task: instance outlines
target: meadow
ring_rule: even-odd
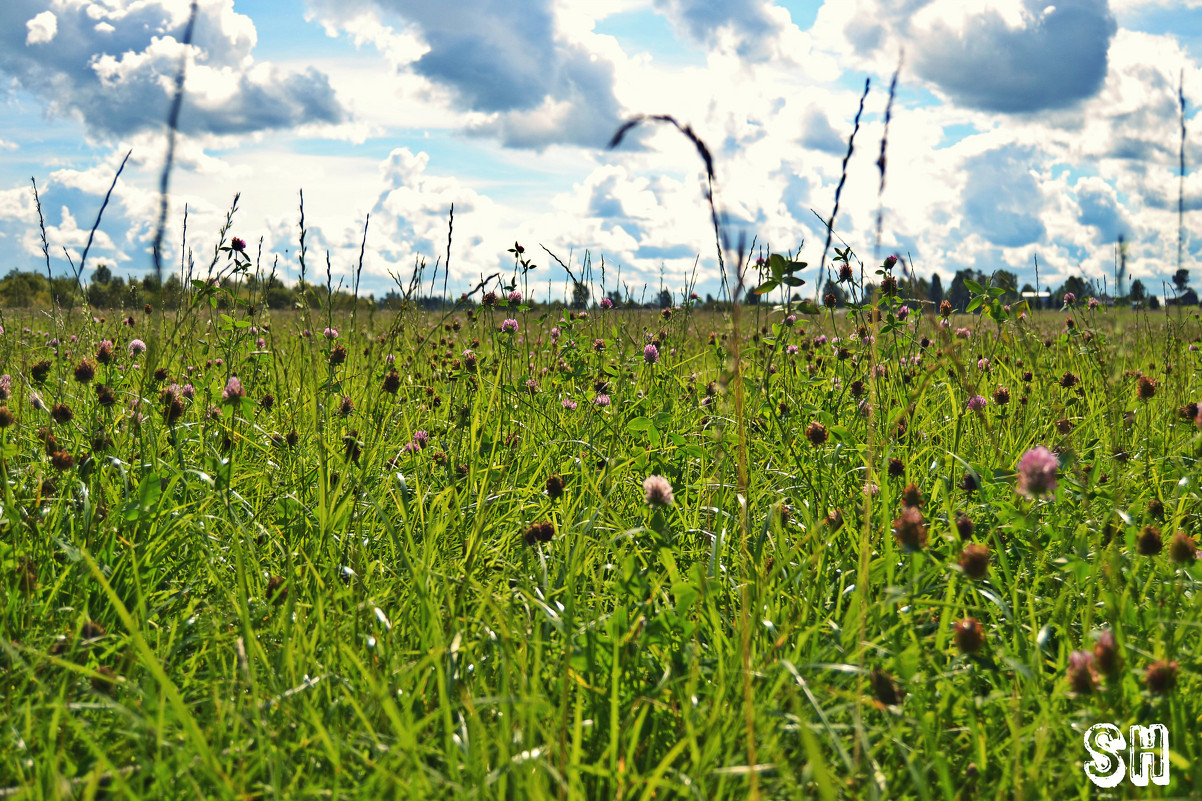
[[[847,310],[783,302],[706,311],[685,293],[659,312],[596,303],[580,309],[528,305],[517,282],[486,287],[449,313],[269,309],[241,284],[251,263],[240,241],[223,243],[226,282],[196,282],[181,307],[101,312],[81,305],[3,314],[0,324],[0,576],[0,798],[202,798],[910,799],[1196,797],[1202,790],[1198,570],[1201,328],[1192,308],[1136,313],[1077,298],[1057,312],[1003,304],[1002,290],[974,284],[970,315],[909,299],[891,261],[869,270],[880,289],[864,302],[850,251],[839,251],[831,273],[856,301]],[[1083,733],[1096,723],[1166,725],[1171,739],[1171,784],[1098,790],[1085,778]],[[786,284],[794,262],[774,255],[763,266]]]

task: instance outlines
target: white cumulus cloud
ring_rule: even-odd
[[[58,23],[56,15],[50,11],[43,11],[27,21],[26,26],[27,30],[26,45],[42,44],[51,42],[56,36],[58,29]]]

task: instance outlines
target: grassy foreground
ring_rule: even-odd
[[[0,794],[22,798],[696,798],[1053,798],[1196,797],[1202,792],[1202,643],[1194,542],[1199,533],[1199,325],[1193,314],[1151,316],[1080,306],[1021,319],[981,294],[986,316],[940,318],[935,310],[905,314],[895,299],[841,316],[744,308],[738,319],[690,310],[543,312],[512,303],[437,316],[269,314],[239,302],[226,314],[201,298],[178,316],[5,315],[0,339],[0,476],[3,493],[0,520]],[[1083,733],[1094,723],[1164,723],[1171,735],[1171,785],[1097,790],[1085,779]],[[1052,472],[1016,474],[1020,457],[1040,445],[1055,453]]]

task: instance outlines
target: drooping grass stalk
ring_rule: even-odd
[[[823,221],[827,232],[826,238],[820,261],[815,284],[815,299],[819,298],[823,281],[823,277],[826,273],[825,261],[830,246],[842,192],[846,181],[848,165],[854,151],[854,140],[858,132],[866,98],[870,90],[871,77],[865,79],[864,89],[859,102],[859,106],[854,119],[853,131],[849,137],[847,152],[843,159],[840,179],[836,188],[834,206],[829,219]],[[861,284],[863,283],[862,266],[861,264]]]
[[[884,123],[879,156],[877,162],[880,178],[878,190],[878,206],[876,218],[876,228],[874,248],[874,262],[879,264],[881,260],[880,249],[883,225],[883,196],[886,180],[886,155],[888,136],[898,79],[903,59],[903,54],[899,53],[898,63],[891,79],[884,118]],[[849,142],[849,153],[851,147]]]

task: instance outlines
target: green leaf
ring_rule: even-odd
[[[980,284],[970,279],[965,279],[964,283],[965,287],[973,293],[981,293],[985,290]]]
[[[762,284],[757,289],[753,290],[753,294],[760,295],[766,294],[774,289],[780,284],[777,280],[770,280]]]
[[[792,287],[796,287],[804,285],[806,283],[804,279],[799,278],[792,275],[787,275],[782,278],[782,283]]]
[[[982,303],[982,298],[978,296],[973,298],[969,303],[966,308],[966,312],[970,313],[980,307]]]
[[[636,417],[627,422],[627,426],[629,431],[646,431],[655,427],[654,421],[647,417]]]
[[[769,258],[769,267],[774,280],[779,281],[786,272],[786,267],[787,263],[783,256],[779,254],[771,254]]]

